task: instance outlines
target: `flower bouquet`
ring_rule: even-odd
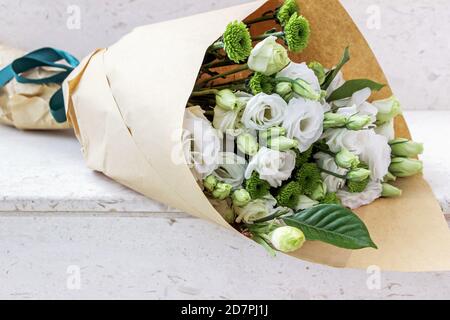
[[[84,60],[64,84],[67,118],[74,128],[89,166],[143,194],[194,215],[230,228],[259,243],[272,253],[281,251],[303,259],[340,267],[365,267],[373,265],[392,270],[444,270],[450,267],[450,235],[442,214],[428,186],[420,175],[422,164],[416,157],[423,151],[422,145],[412,141],[402,117],[399,101],[394,97],[376,60],[363,38],[338,1],[299,1],[287,0],[252,3],[186,18],[138,28],[110,48],[98,50]]]

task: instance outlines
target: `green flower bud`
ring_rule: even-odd
[[[317,184],[317,185],[316,189],[312,192],[311,197],[311,199],[318,201],[322,200],[325,197],[327,193],[327,187],[325,183],[324,182]]]
[[[401,106],[399,101],[394,97],[391,97],[391,98],[383,100],[375,101],[372,104],[378,109],[377,118],[377,124],[381,124],[389,122],[394,118],[397,116],[402,114]]]
[[[354,115],[349,118],[346,124],[347,129],[356,131],[364,128],[371,123],[371,117],[366,115]]]
[[[348,169],[355,168],[360,164],[359,157],[356,155],[347,150],[347,149],[343,148],[340,152],[336,154],[335,161],[338,166],[342,168]]]
[[[372,173],[368,170],[363,168],[358,168],[351,170],[347,175],[347,179],[351,181],[357,182],[361,182],[364,181],[370,177],[370,173]]]
[[[273,150],[282,151],[287,151],[294,148],[298,147],[299,144],[297,140],[288,138],[283,136],[279,136],[279,137],[272,138],[267,140],[267,147]]]
[[[269,236],[272,244],[274,248],[282,252],[287,253],[295,251],[301,248],[306,240],[305,236],[301,230],[297,228],[288,226],[283,226],[285,227],[280,227],[271,232]]]
[[[390,164],[389,170],[392,174],[398,177],[407,177],[415,175],[422,172],[423,168],[423,164],[422,161],[413,159],[398,157],[397,158],[393,158],[391,161],[391,166]]]
[[[308,67],[313,70],[315,74],[319,81],[319,83],[321,86],[324,82],[326,78],[326,74],[325,69],[323,66],[323,65],[316,61],[315,61],[308,63]]]
[[[235,94],[229,89],[223,89],[216,94],[216,102],[217,106],[227,111],[232,110],[234,110],[237,104],[237,98]]]
[[[403,191],[387,183],[383,183],[382,186],[382,197],[397,197],[401,196],[402,192]]]
[[[423,153],[424,148],[422,143],[418,143],[407,139],[397,139],[389,142],[390,145],[392,150],[392,155],[396,156],[412,158],[416,157],[418,155]]]
[[[218,182],[218,180],[215,176],[211,175],[209,175],[204,179],[203,184],[206,189],[211,192],[213,192]]]
[[[294,92],[298,95],[307,99],[318,101],[320,99],[321,95],[314,90],[309,83],[304,80],[299,78],[292,82],[292,88]]]
[[[249,133],[245,133],[240,135],[239,135],[237,139],[237,146],[239,150],[243,153],[248,155],[253,156],[258,152],[259,148],[259,146],[255,137]]]
[[[260,132],[260,139],[266,140],[266,141],[272,138],[274,138],[287,135],[286,134],[286,129],[282,127],[272,127],[268,129],[268,130]]]
[[[383,182],[385,182],[396,181],[397,177],[392,174],[393,173],[388,172],[388,174],[384,177]]]
[[[217,199],[222,200],[226,199],[230,195],[232,188],[232,186],[228,184],[219,182],[216,186],[212,193],[213,197]]]
[[[324,116],[324,129],[337,128],[341,128],[345,126],[347,122],[347,117],[344,115],[330,112],[326,112]]]
[[[292,84],[288,82],[280,82],[276,84],[275,91],[278,94],[285,100],[288,101],[292,98],[294,94],[293,91]]]
[[[232,195],[233,205],[240,207],[244,207],[245,206],[251,201],[251,197],[248,191],[244,189],[240,189],[235,191],[234,191]]]

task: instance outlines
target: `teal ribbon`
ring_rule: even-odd
[[[64,51],[52,48],[42,48],[29,53],[24,56],[13,61],[11,64],[0,70],[0,87],[3,87],[13,79],[20,83],[41,84],[47,84],[52,83],[61,84],[67,77],[71,73],[73,69],[79,65],[79,61],[72,55]],[[50,111],[52,115],[57,122],[62,123],[66,121],[66,117],[62,89],[60,88],[51,98],[49,102]],[[52,67],[62,70],[49,77],[37,79],[33,79],[23,76],[23,73],[39,67]],[[65,60],[67,64],[58,63],[56,62]]]

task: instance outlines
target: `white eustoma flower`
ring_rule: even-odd
[[[342,86],[345,82],[345,80],[343,76],[343,74],[340,70],[327,89],[326,94],[327,99],[335,90]]]
[[[269,129],[271,127],[280,125],[282,123],[287,106],[286,102],[277,94],[268,95],[264,93],[260,93],[252,98],[248,101],[242,116],[241,121],[246,128],[251,129],[260,130],[260,131]]]
[[[388,141],[395,139],[395,133],[394,124],[394,120],[392,120],[390,121],[385,123],[377,126],[374,130],[377,134],[384,136],[388,139]]]
[[[324,118],[323,109],[320,103],[316,101],[293,98],[289,102],[282,125],[287,131],[287,137],[297,139],[299,143],[299,147],[300,152],[304,152],[309,149],[311,145],[319,139],[323,131],[323,122]]]
[[[276,76],[278,78],[282,77],[287,78],[294,80],[301,79],[307,82],[316,93],[320,95],[321,93],[321,89],[319,81],[313,70],[308,67],[306,63],[297,63],[291,62],[288,66],[279,72]],[[299,96],[295,94],[296,97],[300,97]]]
[[[247,164],[245,159],[231,152],[221,152],[219,159],[219,166],[212,174],[217,177],[219,181],[229,184],[235,189],[241,186],[244,180],[244,175]]]
[[[386,174],[387,174],[391,159],[391,149],[388,143],[388,139],[384,136],[376,134],[373,129],[355,131],[344,129],[330,129],[325,132],[322,137],[332,152],[336,153],[340,152],[344,148],[359,156],[360,160],[368,165],[371,172],[371,178],[375,180],[382,180]]]
[[[221,147],[221,137],[219,132],[213,128],[211,124],[203,114],[203,110],[199,107],[191,107],[186,109],[184,117],[182,139],[184,154],[188,165],[194,170],[194,174],[197,179],[202,179],[211,174],[219,165],[219,154]]]
[[[243,131],[240,121],[242,114],[248,102],[253,96],[247,93],[238,91],[234,94],[237,98],[237,107],[232,110],[225,110],[217,106],[214,109],[213,127],[222,132],[232,136],[236,136],[242,133]]]
[[[252,50],[250,56],[248,60],[248,65],[250,69],[254,71],[259,72],[265,75],[270,76],[278,72],[288,65],[290,61],[287,51],[281,44],[277,43],[277,38],[274,36],[270,36],[265,39],[257,44]]]
[[[292,151],[282,152],[266,148],[267,147],[261,147],[257,154],[251,159],[245,173],[245,178],[249,179],[253,171],[255,171],[259,173],[260,178],[268,182],[273,187],[280,187],[284,181],[290,178],[291,174],[295,167],[295,162],[296,154]]]
[[[314,155],[318,167],[337,174],[344,176],[347,174],[348,170],[343,168],[338,167],[333,157],[328,154],[320,152]],[[335,192],[340,189],[345,185],[345,180],[322,172],[322,178],[327,187],[328,192]]]
[[[378,112],[377,108],[367,101],[371,95],[371,88],[366,88],[361,90],[354,93],[351,98],[344,99],[332,102],[334,106],[340,107],[339,108],[336,113],[345,115],[349,117],[353,115],[365,115],[370,116],[372,124],[376,121],[377,112]]]
[[[362,206],[367,205],[371,203],[377,199],[381,197],[382,191],[382,184],[379,182],[371,181],[366,188],[362,193],[352,193],[346,190],[338,190],[337,195],[340,199],[343,205],[351,209],[356,209]]]
[[[277,202],[275,198],[269,194],[261,199],[254,200],[250,202],[250,203],[243,207],[234,207],[236,214],[237,214],[236,223],[241,223],[242,221],[246,223],[251,223],[255,221],[266,217],[274,213]]]

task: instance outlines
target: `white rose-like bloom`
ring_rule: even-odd
[[[261,199],[254,200],[250,202],[250,203],[243,207],[233,207],[237,215],[236,223],[240,223],[243,221],[246,223],[251,223],[255,221],[266,217],[274,213],[277,202],[275,198],[269,194]]]
[[[395,133],[394,124],[394,120],[392,120],[384,124],[378,126],[373,130],[378,134],[384,136],[388,139],[388,141],[395,139]]]
[[[242,115],[243,110],[246,106],[247,103],[253,96],[244,92],[237,91],[235,94],[237,98],[237,107],[232,110],[225,110],[217,106],[214,109],[213,127],[222,132],[232,136],[236,136],[242,133],[242,129],[240,127],[240,118]]]
[[[260,93],[249,100],[242,116],[241,121],[246,128],[263,131],[268,129],[271,127],[280,125],[282,123],[287,106],[286,102],[277,94],[268,95],[264,93]]]
[[[212,127],[211,123],[204,117],[202,109],[199,107],[191,107],[186,109],[184,119],[183,126],[184,130],[182,136],[183,149],[186,160],[189,166],[194,170],[194,174],[197,179],[202,179],[211,174],[214,170],[218,168],[219,162],[219,154],[221,146],[221,142],[220,133]]]
[[[338,167],[336,163],[334,158],[328,154],[321,152],[318,153],[313,156],[316,160],[318,167],[343,176],[347,174],[348,170]],[[322,173],[322,178],[327,187],[329,192],[335,192],[344,187],[346,180],[324,173]]]
[[[351,209],[356,209],[362,206],[367,205],[371,203],[377,199],[381,197],[382,191],[382,183],[378,182],[371,181],[366,188],[362,193],[352,193],[348,191],[344,190],[338,190],[337,195],[340,199],[343,205]]]
[[[294,138],[298,140],[300,152],[304,152],[309,149],[311,145],[319,139],[323,131],[323,122],[324,118],[323,109],[320,103],[316,101],[293,98],[289,102],[282,125],[287,130],[287,136],[292,139]]]
[[[371,174],[371,178],[374,180],[382,180],[387,173],[391,160],[391,149],[388,143],[388,139],[384,136],[376,134],[373,129],[355,131],[344,129],[330,129],[325,132],[322,137],[326,142],[332,152],[336,153],[340,152],[344,148],[359,156],[360,160],[368,164]]]
[[[278,72],[288,65],[290,61],[288,56],[287,51],[282,45],[276,42],[277,38],[274,36],[270,36],[265,39],[257,44],[252,50],[250,56],[248,60],[248,65],[250,69],[254,71],[259,72],[267,76],[270,76]]]
[[[288,66],[279,72],[276,76],[277,78],[281,77],[285,77],[294,80],[301,79],[307,82],[312,88],[315,91],[320,95],[321,89],[319,81],[313,70],[308,67],[306,63],[297,63],[291,62]]]
[[[365,115],[370,116],[372,123],[376,121],[376,116],[378,112],[377,108],[371,104],[366,101],[371,95],[371,88],[366,88],[361,90],[354,93],[351,98],[344,99],[332,102],[333,104],[339,108],[337,112],[338,114],[342,114],[350,117],[351,116],[356,114],[359,115]]]
[[[212,174],[217,177],[219,181],[229,184],[235,189],[241,186],[244,180],[244,175],[247,163],[245,159],[239,156],[234,153],[228,152],[221,152],[219,160],[219,166]]]
[[[261,147],[257,154],[251,159],[245,173],[245,178],[249,179],[253,171],[255,171],[259,173],[260,178],[268,182],[273,187],[280,187],[284,181],[290,178],[291,174],[295,167],[295,162],[296,154],[292,151],[282,152],[275,150],[269,149],[265,147]]]
[[[342,86],[345,82],[345,80],[343,76],[343,73],[340,71],[333,80],[330,85],[327,89],[326,96],[327,98],[337,89]]]

